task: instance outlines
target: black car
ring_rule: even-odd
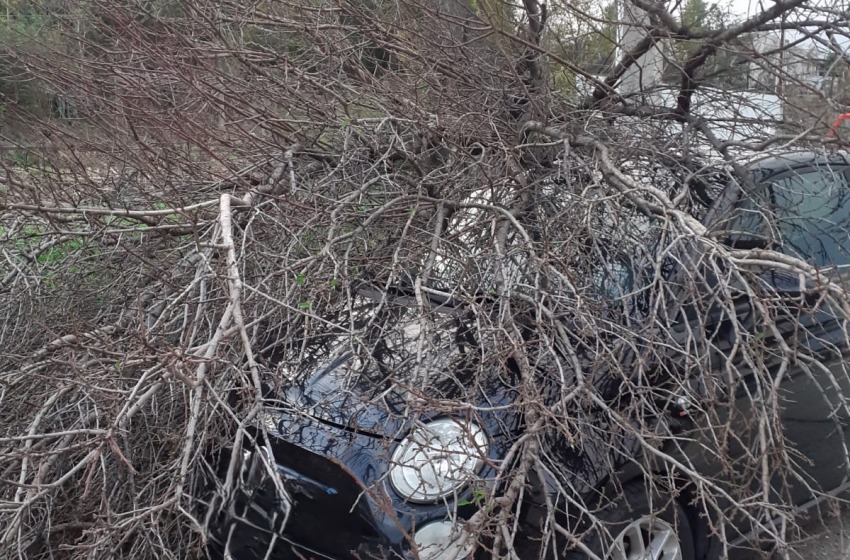
[[[592,344],[572,359],[535,348],[535,315],[524,318],[521,304],[513,308],[535,360],[531,370],[543,392],[561,393],[576,378],[562,371],[579,362],[590,372],[600,402],[576,402],[576,409],[552,412],[587,422],[582,437],[543,436],[545,467],[529,469],[515,453],[519,441],[535,419],[513,405],[523,392],[523,367],[495,346],[484,346],[475,324],[494,296],[484,293],[473,307],[435,289],[363,289],[348,303],[344,322],[327,319],[327,333],[304,340],[296,358],[270,357],[277,370],[266,387],[267,403],[253,427],[235,480],[222,481],[209,515],[211,552],[228,558],[319,559],[380,558],[459,559],[495,547],[508,548],[519,557],[583,558],[588,553],[617,559],[688,560],[714,558],[724,543],[732,548],[754,546],[762,529],[773,521],[740,514],[719,538],[712,511],[701,505],[691,475],[705,473],[720,482],[714,492],[769,492],[781,504],[806,508],[847,486],[850,410],[843,398],[850,386],[844,367],[848,334],[845,312],[825,302],[821,287],[786,268],[770,266],[777,260],[752,263],[764,289],[783,301],[776,331],[762,332],[751,293],[742,288],[736,300],[679,308],[665,337],[674,338],[698,325],[704,334],[703,375],[688,385],[663,378],[650,380],[667,401],[648,417],[634,416],[634,422],[656,425],[669,437],[657,449],[668,458],[658,484],[647,485],[647,445],[605,418],[603,403],[629,408],[621,379],[609,379],[595,367]],[[850,264],[850,160],[844,155],[802,153],[764,159],[750,165],[747,180],[732,181],[716,196],[703,221],[728,250],[762,249],[801,258],[840,285]],[[754,374],[724,385],[724,372],[745,335],[751,340],[804,345],[815,361],[784,362],[780,352],[762,364],[740,365],[770,372],[786,397],[779,408],[784,434],[804,475],[788,481],[777,473],[748,473],[715,459],[701,442],[701,421],[728,422],[735,437],[724,443],[732,458],[752,451],[747,442],[759,435],[743,423],[764,376]],[[599,291],[636,291],[641,272],[612,258]],[[518,538],[508,543],[496,521],[483,528],[504,494],[522,493],[510,522]],[[678,257],[664,269],[666,277],[691,279],[704,260]],[[581,539],[559,534],[552,549],[541,538],[552,511]],[[594,528],[581,504],[601,503],[594,517],[607,523],[607,531]],[[523,469],[523,484],[513,486],[501,473]],[[735,392],[726,407],[710,396],[725,388]],[[636,329],[642,303],[635,297],[629,328]],[[698,277],[707,279],[724,273],[715,269]],[[482,376],[481,360],[489,360],[489,373]],[[581,329],[560,317],[571,333]],[[633,351],[617,359],[636,359]],[[663,361],[663,350],[651,354]]]

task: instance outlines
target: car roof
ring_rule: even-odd
[[[773,174],[779,172],[797,169],[814,165],[850,165],[850,154],[843,151],[836,151],[831,153],[800,150],[798,151],[767,155],[750,163],[748,167],[753,172],[761,171],[765,174]]]

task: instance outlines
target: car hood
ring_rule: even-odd
[[[396,438],[405,428],[404,416],[410,396],[391,383],[360,374],[360,360],[352,352],[344,352],[321,365],[314,371],[288,385],[282,395],[285,406],[292,412],[304,414],[323,422],[373,436]]]
[[[302,414],[332,425],[375,436],[396,439],[403,437],[413,422],[448,413],[454,408],[470,409],[469,405],[506,406],[515,401],[511,387],[517,386],[516,377],[509,366],[499,364],[481,350],[462,315],[454,310],[441,309],[436,313],[423,315],[407,311],[391,313],[388,319],[374,320],[363,327],[334,337],[324,336],[308,354],[314,357],[289,368],[278,367],[282,380],[278,403],[270,403],[272,409],[277,405],[286,408],[288,414]]]

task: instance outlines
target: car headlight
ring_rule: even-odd
[[[469,533],[458,525],[447,520],[428,524],[414,534],[414,538],[419,560],[463,560],[469,557],[475,547],[475,541]]]
[[[393,453],[389,476],[391,484],[398,493],[410,501],[425,503],[436,501],[455,492],[478,473],[488,452],[487,436],[482,428],[470,422],[462,424],[450,419],[438,419],[415,430],[402,441]]]

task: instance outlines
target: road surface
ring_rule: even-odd
[[[822,524],[813,524],[805,527],[811,536],[793,548],[789,555],[790,560],[850,560],[850,510],[844,509],[841,516],[831,516]]]

